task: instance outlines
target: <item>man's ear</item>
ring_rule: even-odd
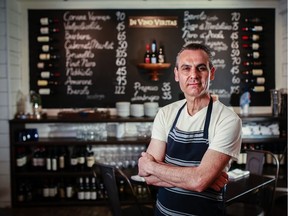
[[[174,78],[176,82],[180,82],[179,81],[178,71],[176,67],[174,67]]]
[[[210,80],[214,80],[215,76],[215,71],[216,71],[215,67],[212,67],[210,71]]]

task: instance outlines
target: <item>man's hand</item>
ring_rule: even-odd
[[[151,163],[151,162],[155,162],[156,161],[154,157],[148,153],[147,152],[143,152],[142,151],[141,156],[138,161],[138,169],[139,167],[138,175],[144,177],[148,177],[150,174],[148,170]]]
[[[226,172],[222,172],[221,174],[209,187],[215,190],[215,191],[219,191],[227,184],[229,180],[228,179],[228,174]]]

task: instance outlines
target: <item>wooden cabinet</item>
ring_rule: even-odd
[[[152,124],[153,118],[108,118],[75,120],[71,119],[48,118],[39,120],[33,119],[16,119],[10,120],[10,134],[11,180],[12,206],[34,206],[57,205],[95,205],[104,203],[105,195],[105,191],[101,183],[100,179],[93,178],[93,174],[88,164],[88,150],[93,153],[93,157],[96,158],[94,150],[96,149],[101,151],[105,148],[115,149],[115,147],[119,146],[118,150],[126,147],[130,150],[144,150],[149,142],[149,138],[141,138],[134,136],[119,138],[113,137],[101,138],[101,140],[93,139],[88,140],[67,136],[67,132],[71,134],[72,128],[82,127],[86,125],[122,123],[139,124]],[[92,191],[92,182],[96,184],[97,199],[92,199],[89,196],[83,199],[77,196],[78,190],[88,190]],[[56,135],[51,136],[51,128],[53,128],[54,132],[62,128],[65,132],[61,138],[61,131]],[[26,133],[31,133],[29,138],[23,139]],[[70,165],[73,159],[77,161],[77,165]],[[88,178],[90,189],[86,188],[86,181]],[[39,136],[33,137],[36,128]],[[129,162],[126,169],[131,169]],[[84,159],[84,164],[78,161]],[[80,187],[80,178],[83,185]],[[104,155],[105,158],[110,157],[109,155]],[[46,133],[46,136],[41,135]],[[48,162],[51,165],[47,166]]]

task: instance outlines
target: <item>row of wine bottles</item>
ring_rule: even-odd
[[[16,151],[16,165],[18,169],[24,170],[28,171],[29,170],[56,171],[63,170],[70,170],[74,171],[81,170],[89,170],[93,165],[95,161],[95,157],[94,153],[91,148],[83,147],[75,147],[71,149],[64,147],[47,148],[43,147],[37,147],[30,150],[24,147],[18,147]]]
[[[165,63],[164,47],[162,46],[159,47],[159,49],[157,49],[157,43],[154,39],[150,46],[150,44],[146,44],[146,51],[144,55],[144,63],[150,63],[154,64],[159,63]]]
[[[106,191],[104,184],[99,180],[94,177],[83,176],[76,178],[63,179],[65,178],[51,178],[35,181],[28,181],[22,180],[19,184],[17,190],[17,202],[26,202],[38,200],[54,200],[61,199],[94,200],[102,200],[107,198]]]
[[[59,19],[52,19],[48,17],[41,17],[40,20],[40,34],[37,38],[37,42],[38,42],[41,50],[38,55],[39,61],[37,64],[37,68],[40,70],[38,75],[38,79],[36,85],[38,88],[38,93],[41,95],[50,95],[54,92],[55,86],[59,85],[59,79],[61,75],[58,68],[57,63],[60,57],[58,50],[55,46],[55,42],[57,37],[53,34],[60,32],[59,25]]]
[[[108,198],[106,189],[101,179],[93,176],[79,176],[81,177],[67,178],[50,178],[42,180],[33,181],[28,181],[22,180],[19,184],[17,190],[17,202],[28,202],[38,200],[47,200],[51,201],[55,200],[73,200],[86,201],[93,200],[91,201],[100,200],[98,201],[104,200]],[[123,201],[128,200],[131,196],[131,190],[126,182],[122,179],[117,179],[119,199]],[[133,189],[136,193],[135,195],[139,198],[147,198],[149,194],[149,190],[148,190],[146,185],[142,184],[135,184]]]

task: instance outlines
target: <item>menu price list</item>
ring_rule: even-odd
[[[274,43],[275,9],[214,9],[188,9],[180,10],[159,9],[156,16],[151,17],[151,10],[136,10],[29,10],[29,23],[30,33],[37,27],[39,33],[29,35],[30,49],[30,88],[39,92],[43,97],[43,108],[88,107],[113,107],[117,101],[129,101],[133,103],[143,103],[149,101],[157,102],[162,106],[180,99],[181,93],[178,84],[174,80],[173,67],[166,70],[155,83],[142,69],[137,68],[138,63],[143,62],[143,51],[153,48],[154,41],[165,46],[165,62],[173,62],[181,46],[187,43],[193,42],[206,44],[212,51],[213,63],[216,68],[216,77],[211,83],[210,90],[212,94],[218,95],[220,100],[226,105],[239,106],[240,95],[246,91],[251,91],[251,106],[270,106],[269,89],[275,88],[275,58]],[[42,22],[35,23],[35,20],[46,20]],[[47,14],[47,18],[44,19],[43,14]],[[149,61],[154,60],[151,55]],[[150,50],[150,56],[154,51]],[[34,46],[38,47],[36,52]],[[38,56],[37,61],[34,56]]]

